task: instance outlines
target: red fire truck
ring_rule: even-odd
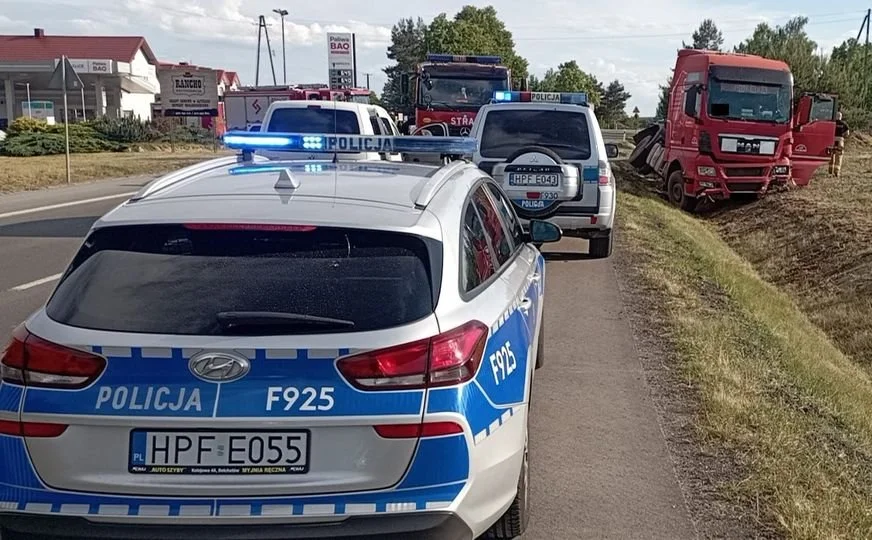
[[[836,114],[838,109],[835,97],[822,94],[804,94],[794,99],[792,75],[787,63],[751,55],[686,49],[679,51],[671,86],[665,124],[654,124],[634,135],[636,146],[628,160],[641,173],[662,177],[670,201],[688,211],[693,211],[701,199],[726,199],[738,194],[762,196],[774,185],[791,182],[806,186],[816,170],[827,162],[834,143]]]
[[[323,100],[352,101],[364,103],[370,103],[370,90],[361,88],[339,89],[331,89],[321,84],[307,84],[294,86],[272,86],[246,87],[225,93],[223,103],[227,130],[248,130],[254,127],[259,126],[270,103],[283,100]]]
[[[427,54],[426,61],[417,65],[414,74],[402,76],[403,95],[413,95],[412,106],[414,117],[414,133],[441,136],[464,136],[468,134],[478,110],[492,99],[495,91],[511,90],[511,74],[509,68],[501,64],[501,58],[496,56],[460,56],[445,54]]]

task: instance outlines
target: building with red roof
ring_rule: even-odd
[[[67,56],[84,84],[82,91],[68,93],[69,115],[71,120],[103,115],[112,117],[137,116],[146,119],[151,118],[151,106],[159,89],[157,74],[158,60],[143,36],[48,36],[43,29],[37,28],[29,35],[0,35],[0,128],[15,118],[30,113],[53,114],[58,121],[64,118],[62,91],[48,89],[52,73],[61,56]]]

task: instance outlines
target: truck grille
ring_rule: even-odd
[[[761,167],[727,167],[723,170],[726,177],[760,177],[764,176],[764,169]]]
[[[727,182],[727,189],[731,192],[756,192],[763,188],[765,182]]]

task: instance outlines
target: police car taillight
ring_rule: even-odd
[[[338,359],[337,369],[355,387],[365,390],[390,390],[445,386],[457,384],[470,380],[475,375],[481,362],[489,327],[480,322],[472,321],[461,326],[430,338],[388,348],[366,352]]]
[[[106,361],[103,357],[52,343],[29,333],[22,325],[15,330],[11,339],[0,360],[0,376],[4,382],[32,387],[42,387],[66,389],[78,389],[86,387],[102,374],[106,366]]]
[[[598,164],[599,173],[598,182],[599,185],[610,185],[610,168],[608,162],[600,160]]]

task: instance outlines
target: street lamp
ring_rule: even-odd
[[[283,80],[285,85],[287,85],[286,53],[285,44],[285,34],[284,17],[288,15],[289,11],[282,9],[273,9],[273,12],[277,13],[281,17],[282,40],[283,67]]]
[[[30,89],[30,83],[28,82],[23,83],[17,82],[16,85],[22,86],[26,86],[26,92],[28,107],[28,118],[32,118],[32,107]]]

